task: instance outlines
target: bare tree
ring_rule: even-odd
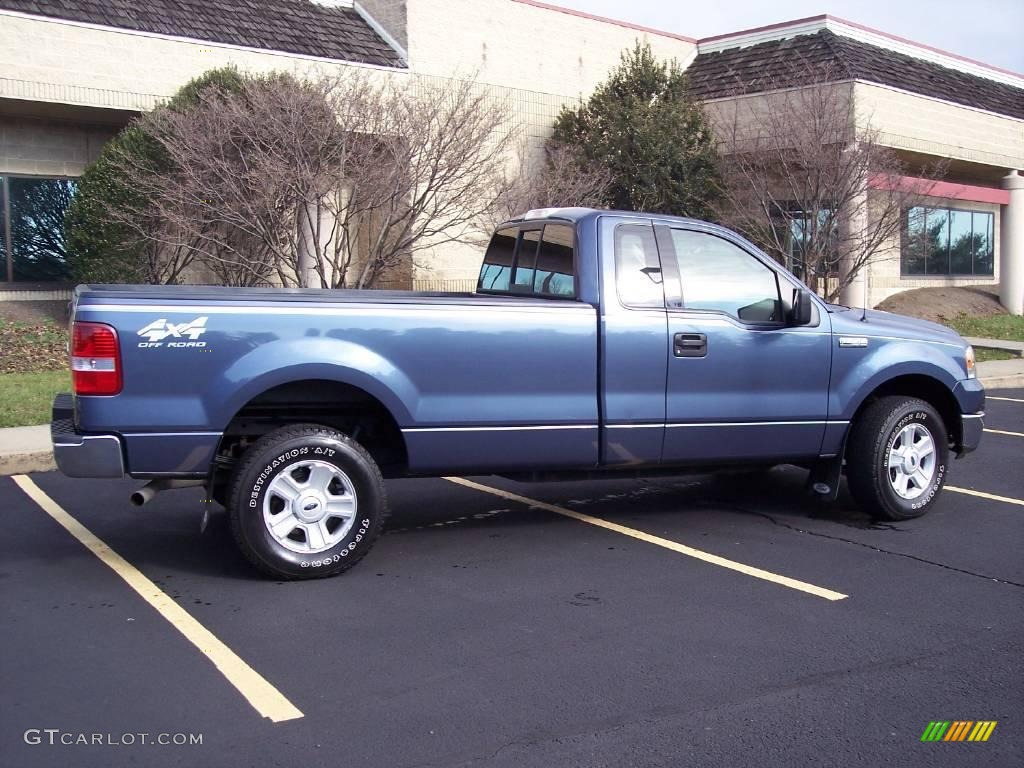
[[[556,207],[601,207],[605,205],[612,182],[611,172],[606,168],[587,162],[581,153],[565,146],[549,143],[544,148],[542,157],[529,157],[526,145],[520,147],[514,174],[508,177],[502,194],[495,200],[494,223],[501,223],[532,209]]]
[[[813,72],[808,83],[792,87],[798,76],[759,84],[757,94],[748,94],[738,87],[735,95],[706,105],[720,146],[721,197],[716,212],[721,221],[744,234],[785,265],[795,270],[811,288],[833,301],[900,232],[907,211],[920,202],[944,171],[944,165],[918,169],[917,177],[910,181],[908,168],[894,150],[882,144],[869,120],[858,119],[852,84],[825,68],[806,66],[797,61],[793,66],[802,73]]]
[[[157,141],[169,159],[172,171],[154,175],[126,156],[122,166],[147,203],[147,225],[136,228],[162,251],[186,246],[224,282],[243,286],[273,280],[282,284],[324,287],[367,287],[393,267],[409,264],[419,250],[473,237],[506,183],[502,170],[516,130],[506,123],[506,109],[470,80],[397,79],[380,73],[353,72],[304,80],[283,74],[247,78],[239,91],[203,93],[195,106],[180,110],[159,109],[142,117],[139,126]],[[119,215],[128,220],[134,212],[122,210]]]

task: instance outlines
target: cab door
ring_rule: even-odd
[[[665,388],[668,362],[664,350],[667,332],[663,275],[653,227],[648,218],[608,215],[600,218],[601,290],[601,355],[600,397],[602,420],[601,463],[607,466],[657,466],[661,457],[665,427]]]
[[[742,240],[721,229],[697,224],[656,226],[657,239],[666,276],[667,338],[666,424],[662,464],[781,461],[818,457],[826,428],[832,347],[828,316],[815,302],[810,325],[792,328],[787,322],[797,286]]]

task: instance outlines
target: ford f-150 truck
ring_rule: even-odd
[[[934,504],[947,478],[950,457],[974,450],[982,436],[984,391],[975,374],[973,350],[953,331],[925,321],[827,304],[752,244],[722,227],[683,218],[581,209],[545,209],[502,224],[486,249],[475,294],[158,286],[78,286],[73,297],[71,359],[75,394],[57,396],[51,433],[57,465],[68,476],[150,479],[133,497],[139,504],[162,489],[200,483],[228,510],[233,537],[252,564],[275,578],[323,577],[343,571],[365,555],[385,523],[388,508],[383,478],[492,473],[525,480],[686,472],[790,463],[809,469],[808,489],[834,499],[843,473],[856,502],[877,518],[904,519],[922,515]]]

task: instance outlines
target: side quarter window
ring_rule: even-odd
[[[671,236],[678,261],[683,297],[683,305],[686,309],[724,312],[746,323],[773,323],[783,321],[783,310],[776,273],[753,256],[727,240],[710,234],[690,230],[672,229]]]
[[[633,307],[664,307],[663,277],[653,227],[648,224],[619,224],[614,230],[614,246],[616,285],[619,298],[623,305]]]
[[[518,232],[516,228],[508,228],[497,231],[493,236],[486,251],[478,282],[478,290],[489,291],[509,291],[511,274]]]

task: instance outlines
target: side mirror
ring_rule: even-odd
[[[794,290],[793,297],[793,305],[790,314],[789,326],[802,326],[810,324],[812,319],[813,303],[810,297],[810,293],[806,289],[800,288]]]

